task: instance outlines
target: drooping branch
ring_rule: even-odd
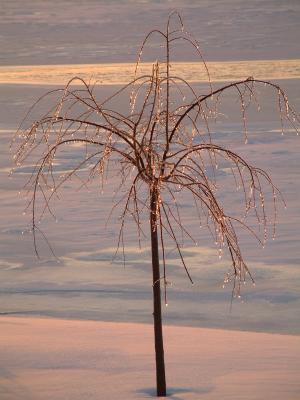
[[[14,156],[17,166],[29,160],[33,165],[28,187],[33,193],[29,205],[32,210],[32,228],[36,247],[37,216],[36,212],[37,196],[40,195],[43,203],[39,219],[48,212],[54,216],[50,203],[66,182],[74,176],[79,180],[81,187],[85,187],[93,178],[99,177],[102,188],[111,161],[117,162],[120,181],[117,191],[124,190],[125,194],[113,204],[110,215],[117,208],[121,208],[120,226],[117,250],[121,246],[124,254],[123,238],[126,218],[132,219],[137,228],[139,245],[141,243],[143,215],[151,210],[150,197],[144,196],[145,190],[157,182],[159,205],[156,218],[163,259],[163,279],[166,288],[166,256],[165,247],[170,240],[174,242],[188,277],[192,280],[185,262],[176,231],[194,242],[194,235],[189,232],[176,200],[177,192],[185,192],[193,198],[200,226],[203,219],[220,251],[227,247],[231,259],[234,280],[243,280],[249,271],[244,261],[238,240],[236,225],[248,230],[263,246],[267,238],[267,227],[272,219],[274,236],[277,217],[278,199],[283,200],[281,194],[267,173],[228,148],[215,144],[211,121],[218,118],[218,106],[223,95],[232,89],[236,92],[243,131],[247,140],[247,109],[252,102],[258,105],[255,86],[267,85],[275,91],[281,124],[288,121],[298,133],[299,117],[289,103],[285,92],[276,84],[251,77],[214,88],[198,42],[185,30],[180,14],[175,12],[170,15],[165,32],[155,29],[146,36],[141,46],[134,72],[134,79],[104,100],[98,101],[94,86],[77,77],[72,78],[64,88],[51,91],[39,99],[29,111],[28,117],[38,105],[53,96],[61,96],[40,119],[26,127],[26,118],[14,140],[20,142]],[[178,42],[191,46],[193,52],[200,58],[207,73],[208,85],[207,93],[199,93],[189,82],[171,73],[172,48]],[[241,216],[233,215],[226,211],[218,195],[219,187],[217,170],[219,162],[227,164],[236,189],[241,186],[243,211]],[[55,161],[64,147],[75,143],[82,144],[82,157],[70,171],[58,178],[55,171]],[[143,54],[149,41],[154,35],[162,41],[164,53],[153,65],[150,73],[139,75]],[[111,106],[111,102],[125,94],[129,95],[127,112]],[[263,227],[263,238],[251,227],[247,225],[246,218],[252,211],[258,225]],[[266,204],[266,190],[272,193],[271,219]],[[89,171],[87,178],[81,174],[84,167]],[[81,88],[73,88],[73,83],[81,83]],[[239,284],[234,283],[235,290],[239,291]],[[90,153],[91,148],[97,149]]]

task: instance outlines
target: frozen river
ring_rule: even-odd
[[[56,206],[58,221],[44,220],[43,227],[61,263],[54,261],[41,239],[40,243],[42,260],[35,259],[31,235],[26,232],[31,216],[23,214],[26,199],[22,188],[30,171],[20,168],[9,178],[12,162],[9,143],[22,117],[36,98],[50,88],[43,85],[1,84],[0,91],[0,313],[51,316],[66,318],[119,321],[152,322],[151,279],[150,253],[146,245],[140,251],[136,246],[136,234],[129,226],[127,233],[127,265],[125,270],[120,259],[111,264],[117,238],[118,219],[113,219],[106,228],[105,221],[111,205],[111,193],[109,188],[101,195],[94,184],[90,192],[78,191],[71,185]],[[286,59],[299,56],[298,29],[299,5],[293,1],[245,2],[236,0],[215,2],[197,1],[146,2],[130,1],[102,2],[89,0],[83,3],[79,1],[26,1],[0,2],[0,65],[79,64],[134,61],[138,44],[149,29],[162,26],[170,9],[177,8],[181,10],[189,29],[199,39],[209,60]],[[280,122],[276,114],[276,104],[268,91],[261,90],[262,111],[249,119],[249,142],[246,146],[242,139],[240,118],[234,104],[225,110],[228,118],[214,128],[214,133],[220,142],[233,145],[234,149],[248,156],[252,163],[268,170],[285,197],[288,207],[279,209],[278,237],[261,250],[247,235],[241,235],[241,244],[245,257],[256,279],[256,286],[245,286],[242,301],[236,301],[230,313],[229,306],[231,295],[230,287],[222,289],[223,278],[229,265],[229,258],[219,261],[217,252],[204,231],[199,233],[199,247],[193,247],[187,242],[184,253],[195,282],[191,288],[173,248],[169,248],[168,278],[173,284],[169,291],[169,307],[164,309],[164,319],[167,324],[200,326],[299,334],[300,330],[299,312],[300,256],[299,246],[300,230],[299,194],[300,140],[288,126],[284,137],[280,131]],[[292,104],[299,107],[300,79],[276,81],[286,90]],[[191,205],[185,204],[185,216],[191,231],[198,231]],[[235,209],[236,201],[229,190],[224,192],[224,203]],[[98,92],[100,97],[112,92],[116,86],[107,86]],[[190,60],[183,49],[178,56],[178,61]],[[154,49],[150,48],[148,62],[154,55]]]

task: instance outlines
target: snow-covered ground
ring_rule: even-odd
[[[128,400],[153,398],[155,394],[155,377],[153,331],[151,325],[50,319],[43,318],[0,317],[0,339],[3,344],[0,348],[0,400],[92,400],[96,399],[115,400]],[[295,336],[169,326],[164,328],[167,382],[169,398],[175,400],[266,400],[298,400],[300,393],[299,371],[300,367],[300,338]]]

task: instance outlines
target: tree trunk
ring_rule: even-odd
[[[157,208],[158,194],[156,188],[152,188],[150,193],[151,199],[150,224],[151,234],[152,265],[153,275],[153,307],[154,326],[155,344],[156,368],[157,396],[166,397],[166,386],[165,371],[164,354],[163,341],[161,307],[161,294],[160,275],[159,258],[158,243],[157,220]]]

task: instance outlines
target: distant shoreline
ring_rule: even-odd
[[[134,72],[135,64],[131,63],[110,63],[108,64],[78,64],[44,65],[8,66],[0,66],[0,84],[26,84],[49,85],[57,85],[65,84],[75,76],[91,82],[106,85],[116,85],[125,84],[134,78]],[[268,60],[242,61],[225,61],[207,62],[208,69],[210,73],[211,81],[222,81],[222,82],[246,79],[250,76],[260,79],[296,79],[300,78],[300,59],[293,59],[289,60]],[[179,76],[183,79],[189,82],[208,82],[208,76],[204,64],[200,62],[173,62],[171,68],[171,73],[174,77]],[[139,75],[144,75],[151,73],[152,63],[143,63],[140,65]],[[75,81],[74,84],[80,83]]]

